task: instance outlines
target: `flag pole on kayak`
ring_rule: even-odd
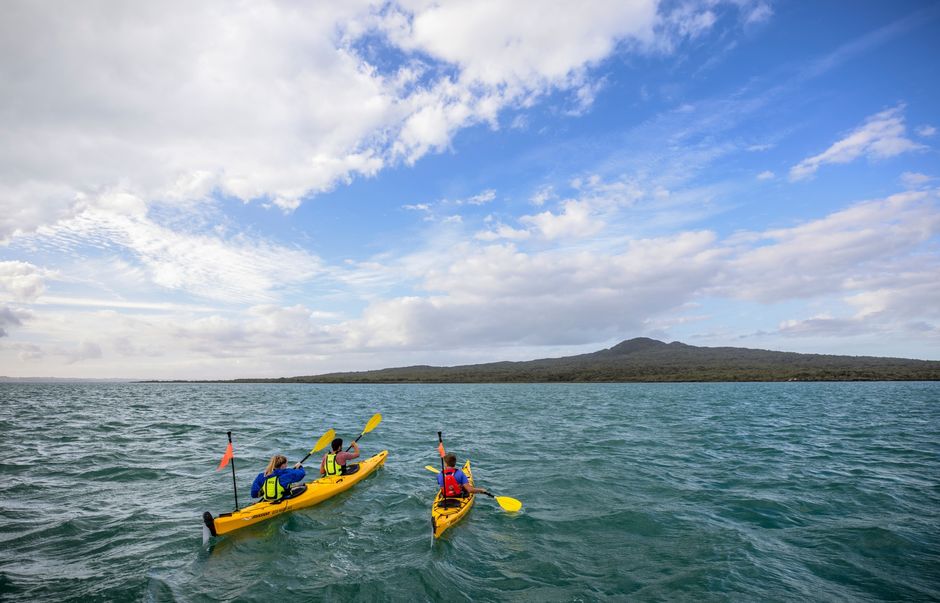
[[[232,439],[232,431],[227,431],[228,441],[228,445],[216,471],[220,470],[230,463],[232,468],[232,475],[235,504],[235,511],[239,510],[237,495],[237,487],[235,470],[234,455]]]
[[[439,442],[438,451],[439,451],[441,466],[441,471],[443,474],[444,468],[444,463],[445,451],[443,446],[442,437],[442,432],[440,431],[438,432]]]

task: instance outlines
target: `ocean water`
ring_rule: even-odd
[[[749,383],[745,384],[362,385],[110,384],[0,384],[0,600],[162,601],[271,600],[352,601],[940,601],[940,383]],[[331,427],[347,439],[355,437],[375,411],[384,414],[381,425],[361,440],[364,457],[388,448],[387,465],[349,491],[322,504],[273,519],[203,545],[201,512],[227,512],[234,507],[230,469],[215,471],[232,430],[241,506],[245,506],[251,481],[271,454],[282,452],[294,463]],[[469,516],[432,544],[429,512],[436,481],[423,465],[436,463],[437,430],[443,430],[446,449],[472,461],[477,484],[524,502],[521,513],[506,514],[491,500],[479,496]]]

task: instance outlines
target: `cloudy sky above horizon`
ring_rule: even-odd
[[[6,2],[0,26],[0,376],[215,378],[285,376],[419,364],[445,365],[566,355],[597,350],[638,335],[705,346],[735,346],[803,352],[940,359],[940,7],[934,2],[802,3],[764,0],[399,2],[235,3]]]

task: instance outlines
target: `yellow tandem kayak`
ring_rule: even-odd
[[[440,537],[444,531],[462,519],[469,511],[473,504],[475,494],[471,494],[465,498],[459,499],[445,499],[439,489],[434,501],[431,512],[432,530],[434,538]],[[461,469],[467,477],[470,485],[474,484],[469,459]]]
[[[266,520],[281,514],[318,504],[348,489],[372,473],[385,462],[389,451],[385,450],[359,463],[359,471],[350,475],[323,477],[305,484],[306,490],[297,496],[277,502],[258,502],[233,513],[223,513],[214,518],[207,510],[203,516],[206,527],[212,536],[220,536]]]

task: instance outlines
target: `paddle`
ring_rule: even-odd
[[[335,437],[335,430],[331,428],[319,438],[314,447],[309,452],[300,462],[301,465],[313,454],[327,446]]]
[[[481,493],[495,499],[500,506],[505,510],[509,512],[518,512],[522,507],[522,502],[514,498],[505,496],[496,496],[485,490],[482,490]],[[441,471],[430,465],[426,465],[424,468],[434,473],[439,473]]]
[[[359,441],[362,436],[370,432],[381,423],[382,417],[380,413],[376,413],[368,422],[363,430],[359,435],[354,441],[354,443]],[[352,449],[352,444],[347,448],[347,452]]]

